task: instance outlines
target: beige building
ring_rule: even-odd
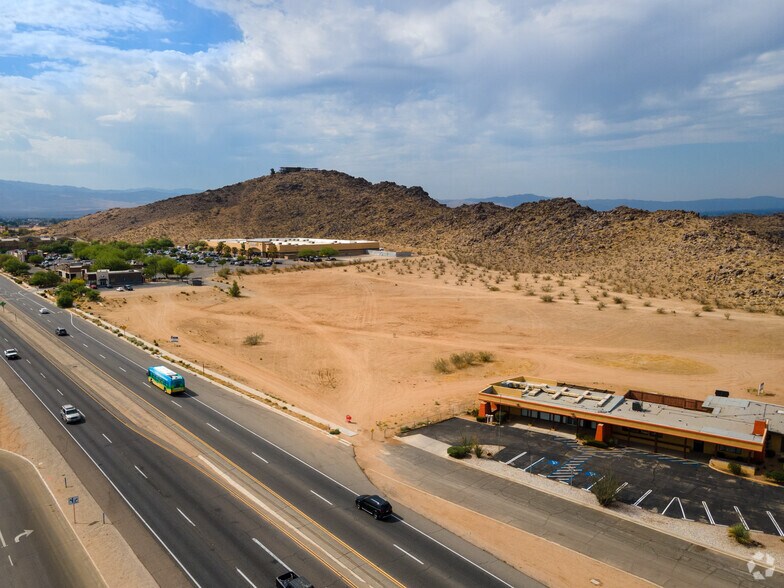
[[[311,250],[317,253],[324,248],[334,249],[338,255],[356,255],[365,254],[370,250],[377,250],[381,247],[378,241],[356,240],[342,240],[295,237],[291,238],[259,238],[243,239],[233,238],[204,240],[208,246],[217,250],[220,243],[234,255],[242,255],[272,257],[295,257],[304,251]]]

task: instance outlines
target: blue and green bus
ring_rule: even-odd
[[[185,391],[185,382],[184,377],[164,366],[154,366],[147,369],[147,378],[150,383],[162,389],[168,394]]]

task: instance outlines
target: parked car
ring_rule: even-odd
[[[377,495],[359,495],[355,500],[355,504],[358,509],[366,511],[376,519],[384,519],[392,514],[392,508],[390,503]]]
[[[19,359],[19,355],[17,350],[14,348],[10,348],[12,349],[5,349],[4,354],[5,358],[9,360],[14,359]]]
[[[68,334],[66,329],[61,327],[57,327],[55,330],[55,334],[59,336],[67,336]]]
[[[42,306],[39,310],[39,313],[43,315],[44,314],[49,314],[50,312],[47,308],[43,307]]]
[[[76,408],[73,405],[67,404],[62,406],[60,411],[61,417],[66,424],[74,422],[78,422],[82,421],[84,417],[82,413]]]
[[[116,291],[120,292],[124,292],[125,290],[126,289],[122,287],[118,287],[117,286]]]
[[[95,284],[89,284],[89,288],[94,290],[97,289],[97,285]]]
[[[124,285],[124,289],[127,291],[133,291],[133,286],[129,284],[125,284],[127,285]]]
[[[308,580],[292,571],[289,571],[276,578],[276,588],[313,588],[313,584]]]

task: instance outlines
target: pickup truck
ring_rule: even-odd
[[[281,575],[276,578],[276,588],[314,588],[312,583],[303,577],[299,576],[292,570]]]

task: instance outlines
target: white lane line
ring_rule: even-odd
[[[544,460],[546,458],[544,457],[541,458],[535,462],[534,462],[522,470],[524,472],[526,472],[535,465]]]
[[[268,464],[269,462],[269,461],[259,455],[254,452],[252,452],[253,455],[259,459],[263,461],[263,462]]]
[[[149,479],[148,478],[146,475],[138,466],[134,465],[134,467],[145,479]]]
[[[328,504],[332,506],[334,504],[322,496],[312,490],[310,490],[310,492]]]
[[[715,522],[710,511],[706,502],[702,501],[703,506],[709,521],[711,525],[715,525]]]
[[[255,543],[271,556],[274,560],[281,564],[287,571],[293,571],[283,560],[278,557],[269,549],[256,538],[252,538],[252,541]]]
[[[634,501],[633,506],[640,507],[640,503],[648,496],[652,493],[652,489],[649,489],[635,502]]]
[[[339,439],[339,442],[347,446],[351,447],[352,445],[351,443],[344,439]]]
[[[67,425],[51,410],[43,400],[21,376],[14,368],[9,366],[18,378],[30,391],[42,405],[58,423],[90,460],[123,500],[171,557],[183,571],[197,588],[202,587],[185,566],[136,508],[121,491],[115,483],[106,473],[92,456],[78,440],[69,429]]]
[[[255,584],[238,568],[235,568],[236,570],[243,579],[245,579],[248,584],[254,588],[257,588]]]
[[[104,359],[105,359],[107,358],[103,355],[99,353],[99,356]]]
[[[780,536],[784,537],[784,533],[770,511],[766,511],[767,516],[768,515],[777,531]]]
[[[86,348],[88,347],[88,345],[84,343],[81,344]]]
[[[182,408],[182,405],[173,400],[171,400],[172,403],[181,408]]]
[[[742,515],[738,507],[736,506],[733,507],[739,518],[744,527],[747,531],[750,530],[748,525]]]
[[[152,386],[151,386],[147,383],[145,383],[143,384],[149,388],[152,388]]]
[[[102,436],[106,439],[108,443],[112,444],[112,442],[106,435],[102,433]]]
[[[26,359],[27,363],[31,365],[31,363],[29,359]]]
[[[414,526],[393,514],[396,520],[446,550],[455,556],[486,574],[498,582],[509,588],[514,588],[514,586],[503,580],[489,571],[486,567],[471,560]]]
[[[39,372],[39,373],[43,379],[46,379],[46,376],[41,372]]]
[[[178,507],[177,510],[185,520],[189,522],[192,526],[196,527],[196,525],[181,511]]]
[[[2,534],[2,532],[0,532],[0,544],[1,542],[4,549],[5,547],[6,549],[7,545]]]
[[[628,482],[624,482],[614,491],[613,496],[617,495],[617,494],[627,486],[628,486]]]
[[[212,428],[218,432],[220,432],[220,430],[218,428],[211,424],[210,423],[206,423],[208,426]]]
[[[120,366],[118,366],[120,370],[124,372],[125,373],[127,373],[127,370],[124,368]]]
[[[422,565],[425,565],[422,561],[415,557],[411,554],[397,545],[398,544],[393,544],[393,546],[415,561]]]
[[[8,555],[8,558],[11,565],[13,568],[14,564],[13,561],[10,555]]]
[[[62,396],[63,396],[63,393],[58,389],[56,389],[57,392]]]
[[[519,458],[522,457],[528,453],[526,452],[522,452],[511,459],[505,462],[503,462],[507,465],[511,464]]]

